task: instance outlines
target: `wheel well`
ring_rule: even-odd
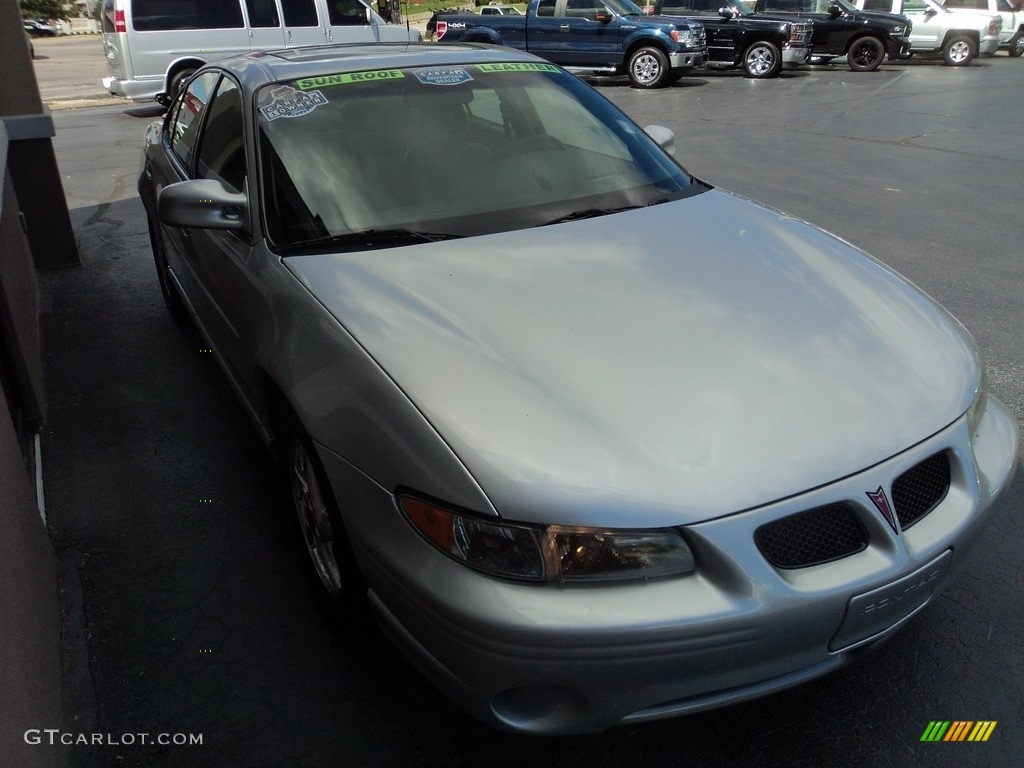
[[[626,51],[622,66],[628,66],[628,61],[637,50],[648,47],[659,49],[667,58],[669,54],[665,46],[656,40],[646,39],[635,41]]]
[[[207,63],[200,59],[184,59],[175,62],[169,67],[165,76],[165,89],[169,89],[172,81],[181,71],[189,69],[197,69]]]
[[[980,45],[980,33],[976,30],[963,29],[961,30],[949,30],[942,40],[942,46],[943,48],[952,37],[963,36],[969,37],[974,41],[976,45]]]
[[[885,42],[876,33],[867,31],[854,36],[856,37],[851,38],[846,48],[843,52],[843,55],[847,55],[854,44],[863,39],[868,37],[873,38],[882,43],[883,47],[885,47]]]

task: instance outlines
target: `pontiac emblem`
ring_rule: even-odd
[[[888,523],[896,534],[899,535],[899,531],[897,521],[891,506],[882,486],[879,486],[875,492],[866,492],[866,494]]]

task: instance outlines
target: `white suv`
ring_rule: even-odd
[[[1003,24],[1000,40],[1000,47],[1008,49],[1008,54],[1012,57],[1018,57],[1024,54],[1024,10],[1019,2],[1012,4],[1007,0],[943,0],[943,6],[956,13],[972,13],[985,12],[995,14],[1001,17]]]
[[[998,50],[1002,28],[1002,19],[996,14],[965,9],[954,13],[934,0],[851,0],[861,11],[893,13],[906,17],[913,24],[909,36],[912,54],[936,52],[941,52],[947,64],[953,66],[966,66],[978,55],[992,55]]]

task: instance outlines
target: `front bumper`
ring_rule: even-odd
[[[786,500],[683,529],[698,562],[698,571],[686,577],[613,585],[522,584],[487,578],[441,555],[411,530],[396,510],[392,497],[330,453],[323,458],[333,482],[342,482],[353,509],[373,510],[351,521],[350,531],[370,586],[370,600],[385,631],[415,666],[458,703],[491,726],[531,733],[580,733],[723,706],[797,684],[837,669],[887,637],[936,596],[961,564],[992,515],[1017,466],[1017,423],[1002,404],[991,397],[972,439],[966,416],[907,451],[858,474]],[[870,537],[866,549],[856,554],[816,566],[786,570],[772,567],[754,544],[754,531],[766,523],[813,508],[842,502],[855,508]],[[943,501],[906,531],[895,532],[865,497],[879,485],[891,492],[892,480],[937,452],[949,456],[952,483]]]
[[[783,64],[789,66],[809,63],[811,56],[811,50],[809,46],[803,46],[797,47],[787,46],[782,49],[782,58]]]
[[[706,51],[701,51],[697,50],[672,53],[669,54],[669,65],[671,70],[704,68],[708,60],[708,55]]]
[[[910,58],[911,54],[911,44],[908,38],[902,37],[890,37],[887,43],[887,52],[889,60],[904,59]]]
[[[984,56],[992,56],[998,51],[1000,43],[998,34],[981,38],[978,51],[979,55]]]

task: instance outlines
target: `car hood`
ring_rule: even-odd
[[[502,516],[514,520],[575,525],[654,526],[693,523],[762,505],[861,471],[940,431],[969,408],[979,377],[978,354],[968,333],[935,303],[876,261],[806,223],[722,191],[713,190],[678,202],[565,224],[373,252],[288,257],[287,266],[360,343],[415,404],[467,467]]]

